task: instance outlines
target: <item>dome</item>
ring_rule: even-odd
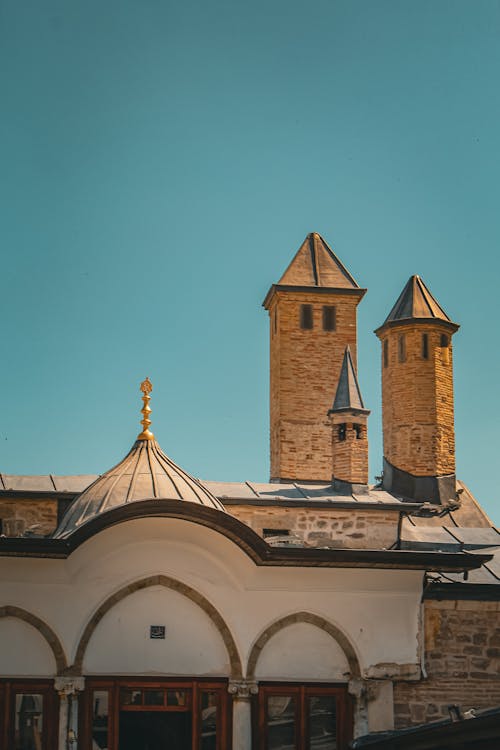
[[[225,508],[213,494],[198,481],[174,463],[161,449],[149,429],[149,396],[151,385],[147,378],[142,385],[144,406],[143,411],[144,418],[142,422],[144,428],[129,452],[122,461],[101,476],[73,500],[54,536],[58,538],[65,538],[98,515],[127,504],[149,499],[173,499],[207,506],[225,512]]]

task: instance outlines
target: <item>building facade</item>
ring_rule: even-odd
[[[454,446],[452,336],[459,327],[451,321],[419,277],[412,277],[376,335],[380,338],[383,394],[384,472],[380,484],[368,484],[368,412],[357,381],[356,309],[365,292],[318,234],[308,235],[279,282],[271,287],[264,304],[270,315],[271,411],[271,483],[203,482],[192,477],[165,455],[151,430],[151,382],[142,383],[142,428],[126,457],[102,476],[0,476],[0,747],[10,750],[265,750],[341,750],[378,740],[397,743],[397,733],[435,720],[445,724],[452,704],[470,731],[496,720],[471,713],[500,706],[500,632],[499,561],[500,536],[467,488],[456,477]]]

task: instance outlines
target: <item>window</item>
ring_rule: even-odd
[[[300,307],[300,327],[303,329],[309,330],[313,328],[313,309],[312,305],[308,304],[302,304]]]
[[[363,437],[363,432],[362,425],[358,423],[354,423],[353,426],[354,430],[356,434],[356,439],[362,439]]]
[[[323,306],[322,312],[323,330],[328,331],[336,331],[336,308],[333,306]]]
[[[348,743],[352,735],[352,725],[351,704],[346,688],[341,686],[329,687],[310,685],[273,684],[268,686],[262,683],[259,687],[259,725],[263,730],[258,739],[258,750],[347,750]]]
[[[387,368],[389,363],[389,343],[388,339],[385,339],[383,343],[383,358],[384,368]]]
[[[404,334],[400,334],[398,337],[398,359],[400,363],[406,362],[406,338]]]
[[[422,336],[422,358],[424,359],[428,359],[429,357],[428,333],[423,333]]]
[[[0,746],[14,750],[49,750],[57,745],[56,731],[57,723],[57,717],[56,694],[53,688],[53,683],[37,680],[29,680],[25,682],[0,681]]]
[[[264,539],[269,537],[280,536],[290,536],[290,529],[279,529],[267,528],[263,528],[263,535]]]
[[[346,423],[341,423],[338,428],[338,437],[339,441],[345,441],[346,439]]]
[[[441,334],[440,341],[440,346],[444,348],[448,347],[449,345],[449,337],[445,334]]]

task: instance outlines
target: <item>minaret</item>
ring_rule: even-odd
[[[331,428],[325,418],[335,391],[345,348],[350,345],[355,368],[357,345],[356,308],[367,290],[361,288],[319,234],[311,233],[306,238],[278,283],[272,285],[263,304],[270,314],[270,382],[271,481],[315,481],[330,482],[332,470]]]
[[[382,394],[384,453],[383,488],[412,500],[445,503],[455,498],[455,456],[452,349],[451,337],[460,327],[451,321],[419,276],[412,276],[382,326],[375,331],[382,343]]]
[[[333,405],[328,414],[332,429],[332,483],[335,490],[360,493],[366,492],[368,488],[368,454],[367,421],[370,411],[365,409],[351,355],[349,345],[345,350],[338,384]]]

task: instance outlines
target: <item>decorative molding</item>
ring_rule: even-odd
[[[83,677],[72,676],[68,677],[62,676],[58,676],[54,682],[54,687],[60,697],[67,697],[71,695],[75,695],[78,693],[83,691],[85,687],[85,678]]]
[[[252,695],[258,694],[258,682],[251,680],[230,680],[228,686],[228,693],[233,696],[234,699],[239,700],[249,700]]]

